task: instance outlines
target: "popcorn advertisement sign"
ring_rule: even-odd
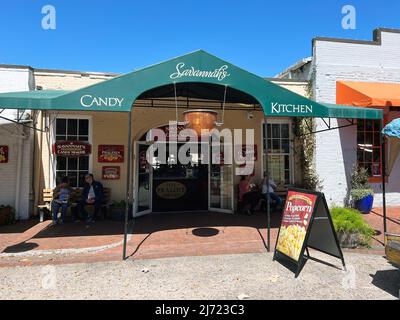
[[[335,257],[341,260],[345,269],[345,263],[344,258],[333,223],[324,193],[289,187],[283,212],[282,220],[278,235],[273,259],[279,261],[290,270],[294,272],[297,278],[306,262],[311,258],[310,249]]]
[[[310,222],[318,196],[313,194],[308,194],[295,191],[289,191],[285,205],[276,249],[282,253],[296,261],[300,261],[299,260]]]

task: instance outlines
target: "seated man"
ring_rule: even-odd
[[[282,204],[282,200],[275,192],[277,186],[273,179],[272,180],[271,175],[268,182],[267,179],[266,174],[264,174],[263,182],[262,187],[262,196],[266,201],[269,194],[269,198],[271,206],[272,211],[276,211],[278,207]]]
[[[52,213],[53,221],[53,225],[56,225],[58,222],[58,213],[61,207],[61,217],[60,224],[64,223],[67,210],[70,205],[71,196],[73,191],[71,187],[69,186],[69,182],[68,177],[63,177],[60,183],[53,191],[53,200],[51,204]]]
[[[82,192],[82,200],[78,203],[77,208],[78,212],[80,213],[82,218],[89,222],[95,222],[99,211],[104,201],[104,192],[103,185],[99,182],[94,180],[93,174],[87,174],[85,177],[85,181],[86,183]],[[94,211],[93,216],[90,217],[84,208],[89,205],[94,205]]]

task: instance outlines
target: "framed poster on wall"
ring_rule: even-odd
[[[8,163],[8,158],[9,150],[8,146],[2,145],[0,145],[0,163]]]
[[[120,167],[118,166],[103,166],[102,169],[102,179],[105,180],[119,180],[120,178]]]
[[[124,145],[99,145],[98,148],[98,162],[101,163],[123,163],[124,161]]]

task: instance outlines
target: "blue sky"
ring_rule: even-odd
[[[2,0],[0,6],[0,63],[29,65],[38,68],[64,69],[123,73],[199,49],[203,49],[230,62],[262,76],[273,76],[298,60],[311,54],[311,39],[316,36],[328,36],[371,40],[373,28],[380,27],[400,28],[400,0],[349,0],[345,1],[335,0],[282,0],[278,1],[246,0],[163,0],[130,1],[124,0]],[[48,4],[54,5],[57,11],[57,30],[42,30],[42,7]],[[349,3],[357,9],[357,24],[355,30],[344,30],[341,25],[342,15],[341,8]]]

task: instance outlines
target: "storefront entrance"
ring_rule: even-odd
[[[145,142],[136,142],[136,178],[134,182],[136,189],[136,203],[134,207],[134,216],[136,217],[153,212],[176,212],[217,211],[229,213],[233,213],[233,172],[232,165],[222,164],[215,164],[209,165],[208,153],[203,151],[209,147],[208,143],[197,143],[191,147],[199,152],[190,154],[191,161],[187,164],[181,163],[174,152],[169,149],[168,142],[165,146],[167,163],[161,164],[157,159],[157,153],[151,164],[147,162],[146,155],[149,145]],[[181,151],[189,145],[177,144],[177,152]]]

